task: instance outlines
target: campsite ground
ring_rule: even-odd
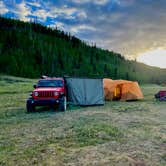
[[[155,101],[153,95],[163,87],[156,85],[142,85],[142,89],[145,96],[144,101],[130,102],[106,102],[105,106],[93,107],[86,107],[82,108],[76,107],[71,107],[65,112],[55,112],[52,110],[40,110],[36,113],[26,114],[25,103],[32,86],[36,80],[27,79],[5,76],[0,76],[0,165],[36,165],[75,166],[82,165],[91,166],[96,165],[135,166],[166,166],[166,102],[159,102]]]

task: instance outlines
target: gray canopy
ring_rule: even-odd
[[[102,79],[98,79],[80,78],[74,78],[68,77],[70,78],[65,78],[67,86],[67,91],[68,101],[73,103],[73,104],[85,106],[88,105],[103,105],[104,103],[104,98],[103,85],[103,81]]]

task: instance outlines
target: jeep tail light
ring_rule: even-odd
[[[34,96],[38,97],[37,96],[40,94],[38,92],[34,92]]]
[[[55,91],[54,94],[54,96],[58,96],[59,94],[59,93]]]

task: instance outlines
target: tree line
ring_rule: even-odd
[[[90,46],[86,42],[82,41],[69,33],[57,29],[53,29],[34,22],[24,22],[17,20],[1,17],[0,18],[0,73],[7,74],[24,77],[35,78],[41,75],[58,76],[64,76],[64,75],[80,77],[90,77],[99,78],[108,77],[114,79],[120,79],[135,80],[144,83],[166,83],[166,70],[148,66],[143,64],[132,61],[127,60],[121,55],[112,51],[102,49],[98,48],[94,45]]]

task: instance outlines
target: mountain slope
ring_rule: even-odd
[[[133,61],[125,60],[120,54],[98,48],[94,45],[95,46],[89,46],[84,42],[77,38],[57,29],[53,30],[36,23],[25,23],[18,20],[14,20],[6,18],[0,17],[0,73],[8,74],[12,75],[28,77],[38,77],[42,74],[46,74],[52,76],[59,76],[68,75],[75,76],[98,77],[110,77],[114,79],[123,79],[138,80],[139,82],[143,82],[162,83],[166,82],[166,70],[152,67]]]

